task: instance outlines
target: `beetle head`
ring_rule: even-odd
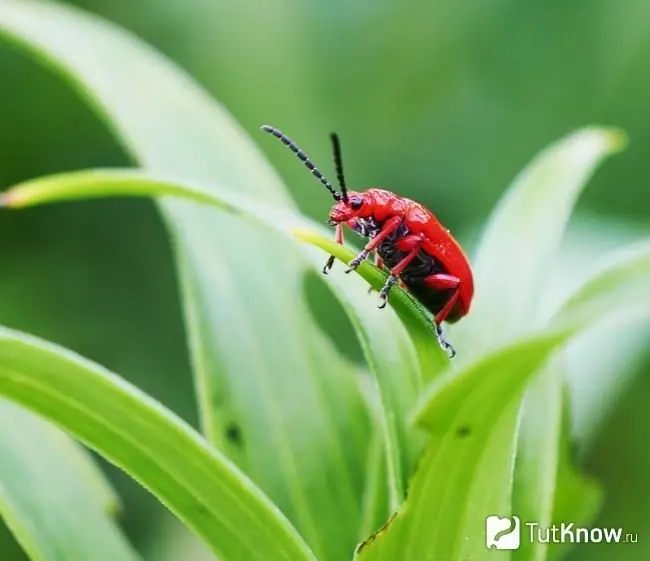
[[[328,222],[332,225],[347,221],[354,218],[365,218],[371,215],[371,202],[369,199],[369,193],[347,192],[347,196],[345,200],[342,198],[334,205],[330,211]]]

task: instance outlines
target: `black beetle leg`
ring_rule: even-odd
[[[392,287],[399,281],[399,277],[392,275],[390,275],[387,279],[379,294],[379,296],[382,301],[378,306],[378,308],[382,309],[386,307],[388,296]]]
[[[328,274],[329,272],[332,268],[335,260],[335,256],[331,255],[330,255],[325,265],[322,270],[323,274]]]
[[[442,328],[442,326],[434,320],[434,324],[436,329],[436,333],[438,341],[441,346],[447,353],[449,359],[453,359],[456,355],[456,352],[452,345],[445,340]]]
[[[344,273],[349,273],[355,270],[369,255],[370,251],[364,249],[348,264],[348,268]]]

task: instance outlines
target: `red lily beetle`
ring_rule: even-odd
[[[348,273],[355,269],[374,252],[377,266],[388,270],[389,275],[379,294],[381,301],[379,308],[385,307],[390,290],[400,280],[409,292],[431,312],[440,344],[454,357],[455,351],[443,338],[440,324],[444,321],[451,323],[457,322],[469,312],[473,294],[473,277],[469,260],[461,247],[451,234],[425,206],[383,189],[373,188],[360,192],[348,191],[344,177],[340,143],[337,134],[331,134],[339,190],[318,170],[306,154],[291,139],[274,127],[266,125],[261,129],[276,137],[291,150],[330,192],[336,202],[329,214],[329,223],[336,227],[336,241],[343,245],[343,223],[364,237],[371,238],[363,249],[349,264]],[[326,274],[333,267],[334,257],[330,256],[323,270]]]

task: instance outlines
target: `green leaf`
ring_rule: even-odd
[[[404,498],[404,491],[420,447],[419,442],[407,425],[408,412],[415,403],[421,384],[417,358],[407,332],[394,315],[393,309],[379,310],[377,294],[368,294],[367,284],[357,277],[344,274],[342,267],[332,269],[328,276],[331,285],[351,319],[359,336],[368,365],[374,374],[380,399],[379,421],[385,441],[388,490],[388,507],[390,512],[395,511]],[[314,252],[314,263],[322,267],[323,259],[321,252]],[[431,345],[437,344],[433,336],[430,340]]]
[[[453,559],[457,561],[488,559],[492,553],[485,548],[483,524],[486,516],[517,514],[512,506],[522,508],[531,521],[570,519],[587,520],[598,504],[598,491],[592,482],[579,475],[569,463],[567,397],[562,395],[562,370],[541,370],[555,351],[577,334],[611,318],[602,312],[615,305],[617,319],[650,315],[650,286],[647,282],[650,251],[650,244],[640,244],[590,280],[570,298],[552,324],[553,331],[541,333],[493,352],[458,370],[445,373],[429,387],[418,410],[417,421],[433,434],[411,485],[408,498],[394,521],[360,550],[359,558],[364,560],[391,559],[398,555],[404,560]],[[518,444],[515,431],[523,394],[536,374],[537,378],[526,400],[533,400],[534,410],[529,408]],[[545,559],[546,549],[524,549],[524,558]],[[536,429],[531,423],[542,418],[547,425]],[[513,477],[519,478],[514,487],[514,493],[526,492],[513,498]],[[516,458],[520,453],[518,469],[512,473]],[[544,464],[539,463],[540,457],[548,454]]]
[[[536,158],[518,177],[494,210],[482,237],[474,264],[476,287],[475,301],[470,315],[454,332],[454,337],[458,337],[465,360],[520,337],[535,326],[540,297],[549,278],[548,271],[558,249],[577,198],[598,164],[607,156],[623,148],[626,142],[623,133],[614,129],[587,128],[573,134],[551,146]],[[555,365],[542,372],[527,393],[519,429],[516,469],[514,473],[512,505],[504,514],[519,514],[523,520],[536,521],[543,527],[548,526],[552,518],[558,471],[566,468],[558,466],[560,440],[562,375]],[[547,550],[537,544],[525,544],[513,555],[513,559],[545,560]],[[512,417],[511,434],[516,434],[516,418]]]
[[[587,128],[570,135],[545,150],[524,169],[506,193],[492,214],[483,234],[473,263],[476,291],[471,313],[454,331],[454,337],[460,340],[460,355],[468,358],[520,336],[523,330],[531,330],[540,294],[548,278],[547,272],[559,246],[577,198],[598,164],[607,156],[622,149],[626,143],[624,133],[615,129]]]
[[[228,453],[294,522],[321,559],[340,559],[351,554],[361,516],[362,480],[369,437],[368,415],[356,385],[356,369],[343,359],[314,322],[303,296],[303,277],[308,267],[293,243],[233,215],[216,216],[212,210],[178,201],[161,201],[160,207],[174,244],[203,430],[209,440]],[[0,34],[45,62],[70,81],[99,112],[134,159],[145,168],[207,186],[244,194],[261,203],[293,207],[281,182],[231,117],[191,80],[153,50],[115,26],[62,5],[26,0],[0,2]],[[282,275],[273,274],[280,255]]]
[[[567,397],[564,386],[565,369],[563,360],[554,360],[531,387],[525,401],[520,428],[512,512],[517,514],[525,520],[538,522],[543,529],[553,522],[569,521],[585,526],[594,516],[599,505],[600,493],[595,483],[579,474],[571,464],[569,415]],[[626,249],[615,256],[569,298],[550,322],[550,326],[586,329],[603,321],[613,324],[614,320],[650,314],[650,286],[647,281],[650,276],[650,243],[644,241]],[[522,547],[512,556],[515,561],[543,561],[550,555],[558,556],[559,548],[539,543],[522,543]]]
[[[4,328],[0,333],[0,393],[58,424],[131,475],[154,494],[191,528],[199,534],[223,560],[315,560],[313,555],[292,526],[263,494],[221,454],[215,451],[194,431],[162,406],[110,372],[95,364],[58,347]],[[33,465],[34,477],[40,477],[38,466]],[[60,477],[71,477],[67,469]],[[73,530],[78,534],[78,518]],[[38,508],[29,504],[30,513]],[[54,466],[48,466],[48,474]]]
[[[377,379],[382,403],[382,421],[387,438],[387,458],[391,510],[395,510],[403,498],[404,488],[420,448],[421,439],[406,427],[407,413],[413,405],[421,387],[420,370],[430,379],[449,362],[436,341],[430,314],[405,292],[396,287],[389,300],[408,330],[407,332],[390,310],[377,310],[377,298],[368,296],[365,284],[343,274],[340,268],[335,268],[327,278],[356,327],[368,362]],[[129,170],[96,170],[55,175],[28,181],[7,191],[0,200],[4,206],[15,208],[62,201],[107,196],[173,196],[211,205],[247,217],[331,252],[344,262],[349,261],[355,254],[318,233],[319,227],[306,219],[283,209],[270,208],[224,192],[216,193],[191,185],[184,185]],[[387,275],[365,262],[357,271],[372,286],[379,290]],[[324,259],[322,253],[308,252],[315,268],[321,269]],[[420,361],[419,366],[413,352],[413,342]]]
[[[565,362],[562,356],[557,356],[544,368],[533,382],[524,400],[518,438],[518,447],[516,456],[512,512],[520,517],[522,523],[533,522],[545,529],[554,524],[573,522],[578,526],[587,526],[592,520],[600,505],[600,489],[595,483],[577,471],[573,466],[571,452],[568,391],[565,386],[566,373]],[[521,547],[512,554],[513,561],[544,561],[553,550],[560,551],[556,545],[522,539]]]
[[[114,507],[115,499],[107,484],[79,446],[62,433],[27,411],[4,399],[0,400],[0,515],[30,558],[37,561],[48,561],[60,559],[80,560],[93,559],[98,561],[137,560],[138,556],[105,511],[107,506]],[[83,531],[78,530],[83,520]]]
[[[594,322],[599,319],[606,319],[611,323],[620,316],[627,317],[631,313],[641,316],[645,316],[650,305],[650,254],[650,240],[644,240],[617,253],[563,304],[549,323],[572,324]]]
[[[365,481],[365,488],[361,521],[358,538],[360,542],[382,525],[390,515],[389,502],[389,488],[388,475],[386,467],[387,459],[385,435],[380,430],[376,430],[368,450],[368,457]]]
[[[594,480],[577,471],[574,467],[572,454],[573,450],[571,439],[571,423],[569,407],[569,391],[565,384],[562,393],[562,411],[559,449],[558,472],[557,470],[555,501],[552,518],[553,522],[558,526],[561,522],[574,521],[579,526],[589,526],[597,514],[602,503],[603,493],[598,483]],[[572,546],[572,544],[559,544],[551,543],[549,547],[547,558],[553,560],[561,559]]]
[[[389,301],[407,330],[416,350],[424,380],[429,381],[439,374],[449,363],[447,356],[438,344],[431,344],[437,340],[430,312],[423,307],[420,303],[398,287],[394,287],[389,297]],[[343,263],[348,263],[356,254],[345,246],[337,245],[333,239],[323,236],[312,228],[310,229],[295,229],[294,234],[297,238],[322,249],[329,254],[333,255]],[[374,290],[380,290],[386,279],[386,274],[365,261],[357,270],[360,276],[366,280]]]
[[[531,522],[538,523],[541,528],[548,528],[553,521],[552,516],[556,495],[556,486],[560,452],[559,446],[562,430],[562,404],[563,362],[558,357],[547,365],[532,382],[522,404],[522,416],[518,437],[513,484],[511,513],[520,517],[522,523]],[[523,539],[519,549],[512,554],[513,561],[541,561],[546,559],[548,544],[533,542]]]
[[[404,498],[406,488],[421,450],[424,440],[423,435],[407,425],[408,413],[413,406],[424,384],[436,376],[449,364],[449,360],[438,343],[430,314],[407,293],[396,287],[391,292],[389,299],[391,306],[402,324],[389,316],[388,310],[378,310],[376,306],[378,300],[375,293],[368,297],[366,285],[347,278],[340,268],[335,268],[327,277],[356,328],[368,363],[376,378],[381,404],[379,416],[386,442],[386,460],[389,491],[389,511],[394,512]],[[319,234],[313,229],[293,229],[294,234],[300,239],[324,250],[344,263],[348,263],[355,255],[350,250]],[[356,271],[376,290],[380,290],[386,279],[386,274],[368,263],[363,263]],[[322,255],[315,255],[315,265],[322,264]]]
[[[105,513],[112,517],[118,517],[122,512],[123,505],[120,498],[106,478],[89,451],[69,437],[61,441],[61,446],[70,460],[76,462],[77,478],[84,479],[88,489],[95,494],[95,499],[102,507]],[[44,428],[47,424],[49,432],[55,429],[49,424],[42,422]],[[35,441],[30,438],[30,443]],[[45,465],[44,461],[40,465]]]
[[[408,498],[395,518],[387,527],[361,547],[357,557],[361,560],[389,560],[422,561],[448,559],[458,561],[487,559],[491,552],[486,549],[483,534],[486,516],[492,514],[508,515],[515,442],[513,425],[516,421],[521,397],[531,376],[545,363],[550,353],[564,342],[566,333],[554,333],[516,343],[457,371],[444,374],[431,385],[418,410],[417,422],[432,433],[432,437],[410,486]]]

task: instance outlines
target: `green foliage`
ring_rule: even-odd
[[[106,485],[86,451],[55,428],[34,415],[3,399],[0,403],[0,458],[0,511],[19,542],[32,559],[47,561],[69,555],[73,558],[86,559],[136,561],[138,557],[108,515],[117,508],[117,499]],[[3,374],[8,369],[10,358],[3,357]],[[84,530],[79,532],[79,522],[84,521]]]
[[[262,493],[221,454],[209,447],[205,440],[157,403],[109,372],[64,350],[6,329],[0,336],[1,380],[2,394],[53,420],[126,471],[152,492],[193,529],[224,559],[258,559],[262,550],[270,559],[314,559],[292,527]],[[78,540],[89,539],[83,534],[99,525],[77,510],[78,520],[87,526],[78,536]],[[58,548],[72,553],[85,551],[71,537]],[[124,559],[124,550],[105,552]],[[24,507],[13,515],[32,516]],[[59,554],[50,554],[42,558],[51,560]],[[26,487],[29,492],[38,492],[38,488]],[[90,552],[91,543],[84,549]]]
[[[348,314],[363,348],[369,373],[346,360],[319,329],[302,296],[305,274],[320,270],[328,252],[346,263],[355,253],[330,241],[321,228],[297,212],[278,178],[228,115],[170,63],[119,29],[73,10],[30,0],[5,0],[0,7],[0,33],[55,69],[87,97],[142,169],[84,171],[36,179],[11,189],[1,201],[8,208],[95,197],[155,197],[169,232],[180,277],[183,306],[205,441],[160,404],[105,369],[66,350],[8,329],[0,333],[0,394],[54,422],[140,482],[206,542],[222,561],[254,559],[379,559],[476,561],[492,555],[484,546],[484,522],[486,515],[518,513],[543,525],[567,517],[584,524],[593,517],[598,500],[598,488],[578,474],[569,457],[569,412],[561,350],[575,336],[606,320],[649,313],[650,247],[641,243],[585,283],[548,321],[542,321],[535,308],[578,194],[602,159],[623,147],[622,133],[604,128],[586,128],[545,150],[517,179],[491,217],[475,260],[477,291],[474,311],[447,335],[461,353],[453,369],[435,341],[430,314],[398,287],[390,297],[391,310],[378,311],[365,283],[379,289],[386,275],[365,262],[353,278],[337,269],[326,280]],[[27,413],[9,407],[0,429],[2,453],[18,459],[10,471],[0,470],[1,512],[32,559],[83,558],[91,536],[106,543],[106,555],[121,559],[134,555],[101,509],[112,496],[84,461],[68,466],[51,446],[40,447],[44,469],[22,474],[19,462],[36,463],[6,431]],[[71,513],[67,494],[45,501],[33,493],[52,464],[66,481],[80,474],[89,514]],[[565,552],[535,544],[503,558],[540,561]],[[34,421],[34,439],[50,442],[49,429]],[[61,521],[60,527],[32,522],[42,519]],[[28,475],[35,483],[18,485]]]

